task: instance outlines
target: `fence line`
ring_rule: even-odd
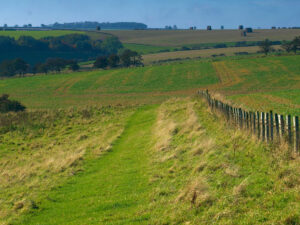
[[[228,122],[241,129],[245,129],[252,133],[264,142],[271,143],[279,143],[287,140],[288,145],[293,148],[295,152],[300,152],[300,148],[299,117],[295,116],[288,115],[285,117],[277,113],[273,113],[273,111],[267,112],[251,112],[244,110],[241,108],[237,108],[216,99],[212,98],[207,89],[206,91],[199,91],[198,94],[204,98],[207,102],[212,111],[217,111],[222,113]]]

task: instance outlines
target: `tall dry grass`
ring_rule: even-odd
[[[0,114],[0,203],[1,207],[0,214],[0,221],[6,221],[2,224],[8,224],[11,219],[37,206],[41,193],[64,182],[68,177],[73,176],[82,170],[82,166],[85,160],[91,159],[99,156],[103,152],[111,147],[111,143],[119,136],[124,128],[126,120],[133,110],[120,107],[104,107],[102,108],[91,108],[80,110],[72,109],[68,110],[46,111],[39,111],[4,114]]]

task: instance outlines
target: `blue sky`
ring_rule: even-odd
[[[145,23],[151,27],[163,27],[166,25],[176,25],[181,28],[185,28],[191,26],[196,26],[203,29],[207,24],[216,27],[223,25],[228,28],[235,28],[240,24],[247,26],[257,27],[284,26],[300,26],[300,0],[0,0],[1,5],[0,10],[0,25],[4,24],[13,25],[17,24],[21,25],[31,23],[34,25],[47,24],[58,22],[91,21],[108,22],[130,21],[131,22],[141,22]]]

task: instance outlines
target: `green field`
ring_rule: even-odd
[[[72,107],[83,107],[87,105],[103,105],[159,103],[167,99],[171,96],[189,96],[195,94],[198,89],[209,89],[223,94],[237,103],[242,104],[246,107],[263,111],[272,109],[281,113],[290,113],[295,114],[300,112],[299,105],[299,75],[300,67],[299,62],[300,56],[289,55],[291,56],[247,57],[224,58],[219,60],[195,60],[137,68],[105,70],[64,74],[42,75],[23,78],[0,80],[0,87],[1,93],[8,93],[14,98],[21,101],[30,109],[50,109]]]
[[[218,82],[215,72],[211,64],[199,61],[200,62],[191,62],[185,63],[185,68],[180,64],[136,68],[82,72],[78,73],[45,75],[16,79],[8,79],[0,81],[0,86],[1,92],[11,94],[12,97],[20,100],[26,104],[29,108],[54,108],[91,105],[124,104],[136,104],[154,102],[160,102],[170,96],[170,92],[177,92],[178,95],[184,95],[186,91],[190,92],[191,87],[193,94],[199,88]],[[192,72],[187,73],[188,69]]]
[[[0,31],[0,36],[8,36],[13,37],[16,39],[17,39],[21,36],[31,36],[36,39],[39,39],[45,37],[51,36],[56,37],[65,35],[70,34],[78,33],[80,34],[84,34],[85,32],[78,31],[64,30],[58,30],[40,31],[22,31],[16,30],[18,31]]]

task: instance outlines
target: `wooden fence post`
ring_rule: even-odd
[[[270,136],[270,132],[269,127],[270,129],[269,117],[269,113],[264,114],[266,115],[266,138],[267,142],[269,142]]]
[[[239,108],[239,121],[240,127],[242,130],[243,126],[243,112],[241,108]]]
[[[252,113],[253,117],[253,133],[256,134],[256,116],[255,112]]]
[[[238,120],[239,116],[238,118],[238,110],[239,109],[235,108],[235,120],[236,126],[239,126],[238,122],[239,124]]]
[[[252,112],[249,112],[249,125],[251,133],[252,133],[253,129],[252,124]]]
[[[274,133],[273,135],[274,125],[273,113],[274,112],[270,111],[270,138],[272,142],[274,139]]]
[[[275,115],[275,122],[276,132],[276,136],[278,140],[280,139],[279,128],[279,117],[277,113]]]
[[[263,112],[261,113],[262,127],[262,141],[265,141],[265,113]]]
[[[287,117],[288,134],[288,141],[291,146],[292,143],[292,127],[291,129],[292,125],[291,117],[289,114]]]
[[[249,114],[250,113],[246,112],[246,125],[247,123],[246,127],[249,131]]]
[[[280,115],[280,119],[281,133],[281,137],[283,138],[285,134],[285,125],[284,116],[282,115]]]
[[[239,112],[238,108],[235,108],[236,114],[236,126],[239,126]]]
[[[261,132],[260,127],[261,127],[260,124],[260,112],[257,112],[257,129],[258,133],[257,131],[258,135],[258,139],[260,139]]]
[[[299,150],[299,120],[298,116],[295,116],[294,119],[295,137],[294,135],[294,148],[295,152],[298,152]]]

